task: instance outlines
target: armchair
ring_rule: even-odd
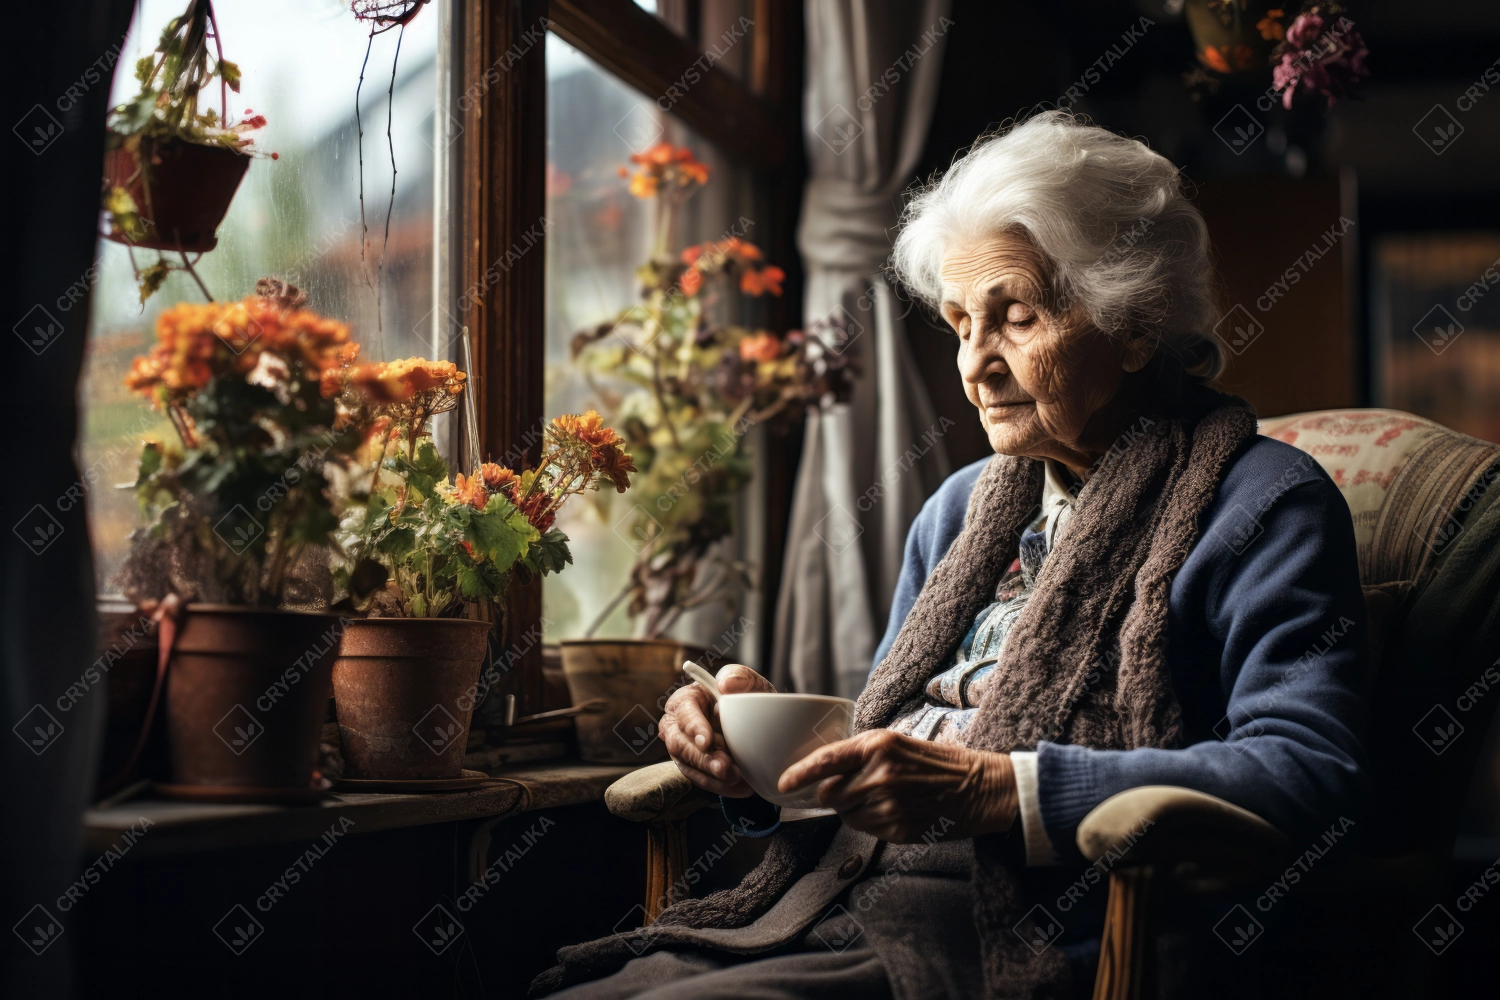
[[[1460,808],[1500,692],[1484,698],[1491,685],[1476,687],[1500,647],[1500,505],[1492,488],[1500,478],[1500,448],[1406,413],[1373,409],[1317,412],[1262,421],[1261,433],[1301,448],[1324,466],[1349,503],[1353,517],[1376,668],[1369,745],[1380,819],[1330,877],[1300,893],[1313,904],[1355,911],[1356,921],[1390,917],[1373,935],[1348,937],[1365,957],[1399,960],[1420,942],[1408,938],[1392,943],[1386,931],[1418,921],[1452,850]],[[1181,994],[1186,987],[1174,963],[1173,911],[1196,913],[1202,934],[1239,891],[1270,885],[1302,849],[1260,817],[1213,796],[1183,788],[1152,786],[1123,791],[1097,806],[1079,826],[1076,845],[1110,877],[1107,912],[1093,997],[1102,1000]],[[615,815],[648,824],[647,921],[653,920],[686,863],[685,817],[714,800],[691,785],[669,761],[636,771],[609,788],[605,802]],[[1236,956],[1261,938],[1254,922],[1242,922],[1223,955]],[[1409,898],[1412,913],[1394,903]]]

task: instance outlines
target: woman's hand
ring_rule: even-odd
[[[754,794],[730,758],[718,725],[717,706],[710,695],[694,682],[675,691],[667,702],[658,726],[658,732],[678,769],[696,785],[712,793],[737,798],[749,797]],[[716,680],[721,693],[774,692],[776,688],[767,680],[746,665],[729,664],[717,671]]]
[[[818,782],[818,801],[836,810],[848,825],[893,843],[916,843],[936,825],[947,837],[962,838],[1009,829],[1017,815],[1019,802],[1009,755],[914,739],[882,728],[824,746],[788,768],[779,781],[779,790],[786,793]]]

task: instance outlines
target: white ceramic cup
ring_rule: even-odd
[[[778,780],[788,767],[823,746],[851,736],[854,702],[845,698],[808,694],[753,692],[719,696],[719,722],[731,757],[752,789],[763,798],[784,807],[804,809],[817,808],[816,784],[786,795],[777,790]]]

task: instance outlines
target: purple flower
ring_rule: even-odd
[[[1332,26],[1322,15],[1320,6],[1315,6],[1297,17],[1287,29],[1285,40],[1275,51],[1280,60],[1273,68],[1273,85],[1281,92],[1283,106],[1290,110],[1296,93],[1319,93],[1326,97],[1329,106],[1353,93],[1358,81],[1369,74],[1365,62],[1369,53],[1362,37],[1351,21],[1342,17]]]
[[[1322,17],[1313,11],[1298,16],[1286,30],[1285,41],[1291,46],[1302,49],[1317,39],[1324,29],[1325,23]]]

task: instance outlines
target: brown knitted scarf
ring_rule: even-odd
[[[1141,418],[1102,460],[1078,496],[1070,522],[1043,564],[1033,596],[1010,632],[990,686],[966,735],[969,748],[1003,752],[1034,748],[1042,739],[1105,749],[1174,746],[1181,738],[1180,709],[1164,662],[1170,581],[1198,540],[1200,517],[1213,500],[1230,457],[1256,433],[1254,413],[1242,399],[1197,389],[1184,415]],[[887,657],[879,664],[855,709],[859,731],[884,726],[951,655],[979,612],[991,602],[1000,577],[1017,555],[1020,532],[1035,514],[1044,471],[1036,460],[996,456],[972,490],[964,528],[927,580]],[[1035,955],[1012,930],[1029,906],[1010,870],[1009,833],[975,837],[975,920],[982,946],[987,993],[998,1000],[1066,996],[1069,986],[1067,964],[1055,948]],[[680,929],[745,926],[767,910],[793,882],[816,864],[833,832],[827,824],[788,824],[773,842],[762,864],[734,889],[674,904],[650,927],[651,948],[689,943]],[[533,994],[610,973],[643,947],[618,936],[560,950],[562,964],[537,978]]]

